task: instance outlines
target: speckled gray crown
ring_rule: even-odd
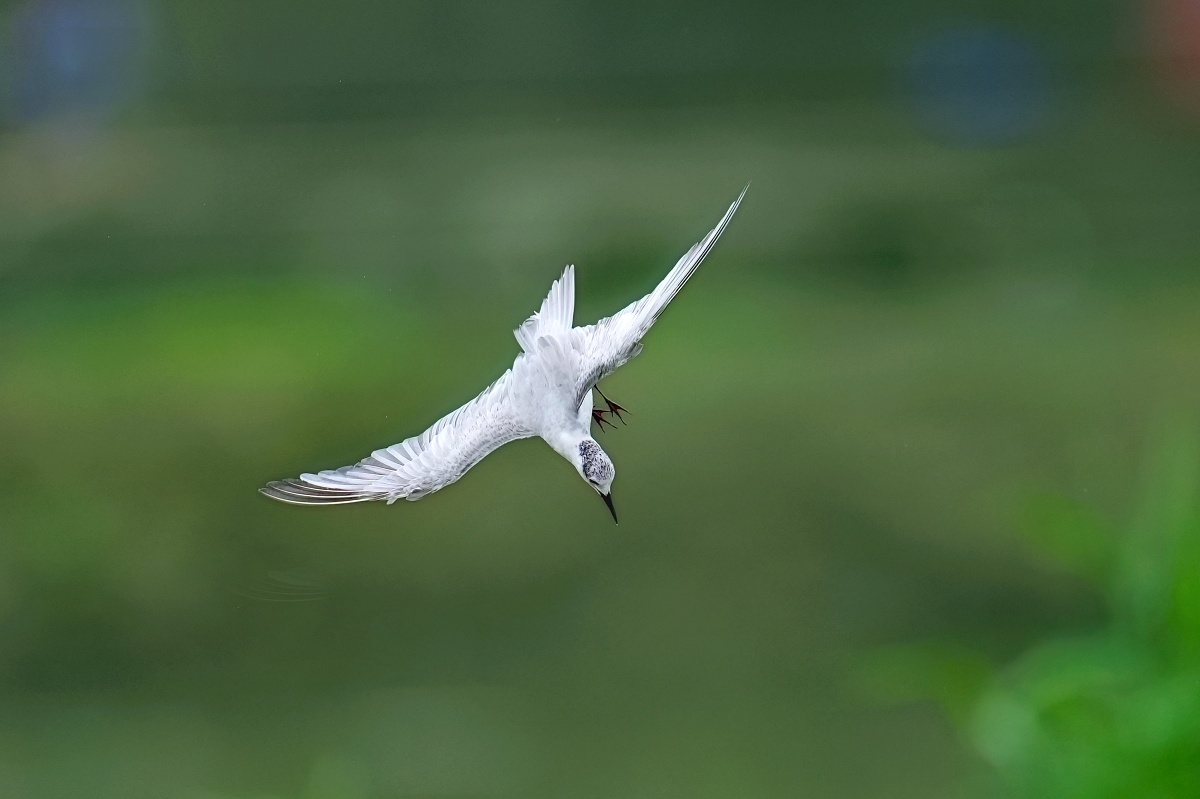
[[[602,484],[613,478],[613,467],[597,443],[591,439],[580,442],[579,449],[582,462],[582,472],[585,478]]]

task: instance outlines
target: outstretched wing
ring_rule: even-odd
[[[733,216],[747,190],[748,184],[714,228],[682,256],[668,274],[652,292],[611,316],[600,320],[594,325],[576,328],[572,332],[572,345],[581,357],[576,397],[580,400],[596,384],[640,352],[642,338],[665,308],[677,294],[712,248]]]
[[[420,435],[375,452],[355,465],[273,482],[259,490],[267,496],[288,503],[307,505],[342,504],[384,499],[390,504],[400,498],[414,500],[453,483],[488,454],[507,442],[532,435],[521,423],[511,404],[510,393],[513,372],[509,370],[473,400],[444,417]]]

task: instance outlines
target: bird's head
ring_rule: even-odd
[[[580,441],[572,459],[574,465],[581,476],[602,498],[612,514],[615,523],[617,518],[612,502],[611,487],[616,473],[611,460],[594,439],[588,437]]]

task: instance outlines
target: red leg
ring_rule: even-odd
[[[615,428],[615,425],[604,416],[610,412],[606,410],[593,408],[592,415],[593,419],[598,425],[600,430],[603,431],[606,423],[610,426]]]
[[[629,413],[628,409],[612,401],[603,394],[598,385],[594,387],[608,407],[606,411],[616,416],[623,424],[627,424],[621,415],[622,412]]]

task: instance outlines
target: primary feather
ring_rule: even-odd
[[[730,206],[715,228],[686,252],[653,291],[612,316],[600,320],[593,325],[577,328],[573,331],[573,342],[581,357],[580,373],[576,386],[576,396],[580,398],[601,380],[641,352],[641,340],[666,307],[674,298],[715,244],[734,215],[747,190],[748,185]]]

